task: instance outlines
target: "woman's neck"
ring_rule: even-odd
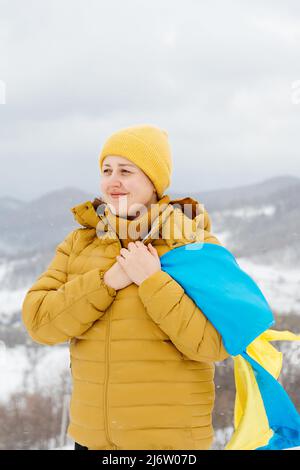
[[[127,215],[129,214],[122,215],[117,215],[123,219],[126,219],[131,221],[137,219],[147,212],[148,212],[151,207],[152,204],[155,204],[159,202],[157,198],[157,197],[156,193],[153,193],[153,195],[151,199],[146,205],[143,211],[139,211],[138,215]]]

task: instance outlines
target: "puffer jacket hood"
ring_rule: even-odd
[[[117,291],[105,283],[104,274],[116,261],[116,256],[120,254],[121,244],[118,236],[106,239],[101,216],[97,214],[97,200],[82,202],[71,209],[80,227],[70,232],[57,247],[54,258],[28,291],[22,304],[22,320],[31,338],[40,344],[51,345],[69,342],[71,374],[73,386],[70,407],[68,434],[76,442],[93,450],[116,449],[210,449],[213,440],[212,413],[215,395],[214,382],[214,362],[221,361],[228,357],[220,335],[180,285],[165,271],[157,271],[138,285],[133,283]],[[152,244],[160,257],[169,250],[194,241],[220,243],[210,231],[210,220],[207,211],[197,211],[197,201],[189,197],[172,201],[166,208],[160,224],[170,223],[171,228],[180,228],[182,220],[186,221],[187,231],[183,234],[172,229],[170,237],[153,239]],[[190,216],[182,211],[182,205],[190,203]]]

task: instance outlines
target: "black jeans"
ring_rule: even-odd
[[[75,441],[74,450],[88,450],[88,447],[82,446],[78,443],[76,442]]]

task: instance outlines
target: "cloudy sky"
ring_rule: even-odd
[[[156,124],[168,131],[173,158],[174,170],[170,189],[182,192],[230,187],[258,182],[275,176],[293,174],[300,177],[300,2],[296,0],[235,1],[159,0],[47,0],[41,1],[0,0],[0,152],[1,174],[0,197],[11,196],[29,200],[49,191],[67,186],[74,186],[95,194],[99,192],[99,175],[98,156],[107,137],[120,128],[142,123]]]

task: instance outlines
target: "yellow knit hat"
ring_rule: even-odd
[[[149,177],[156,189],[158,200],[162,197],[165,190],[171,184],[172,160],[170,146],[168,140],[168,132],[153,125],[142,124],[122,129],[112,134],[105,143],[100,154],[99,163],[102,172],[102,164],[105,157],[110,155],[115,156],[121,156],[128,159],[136,165]]]

